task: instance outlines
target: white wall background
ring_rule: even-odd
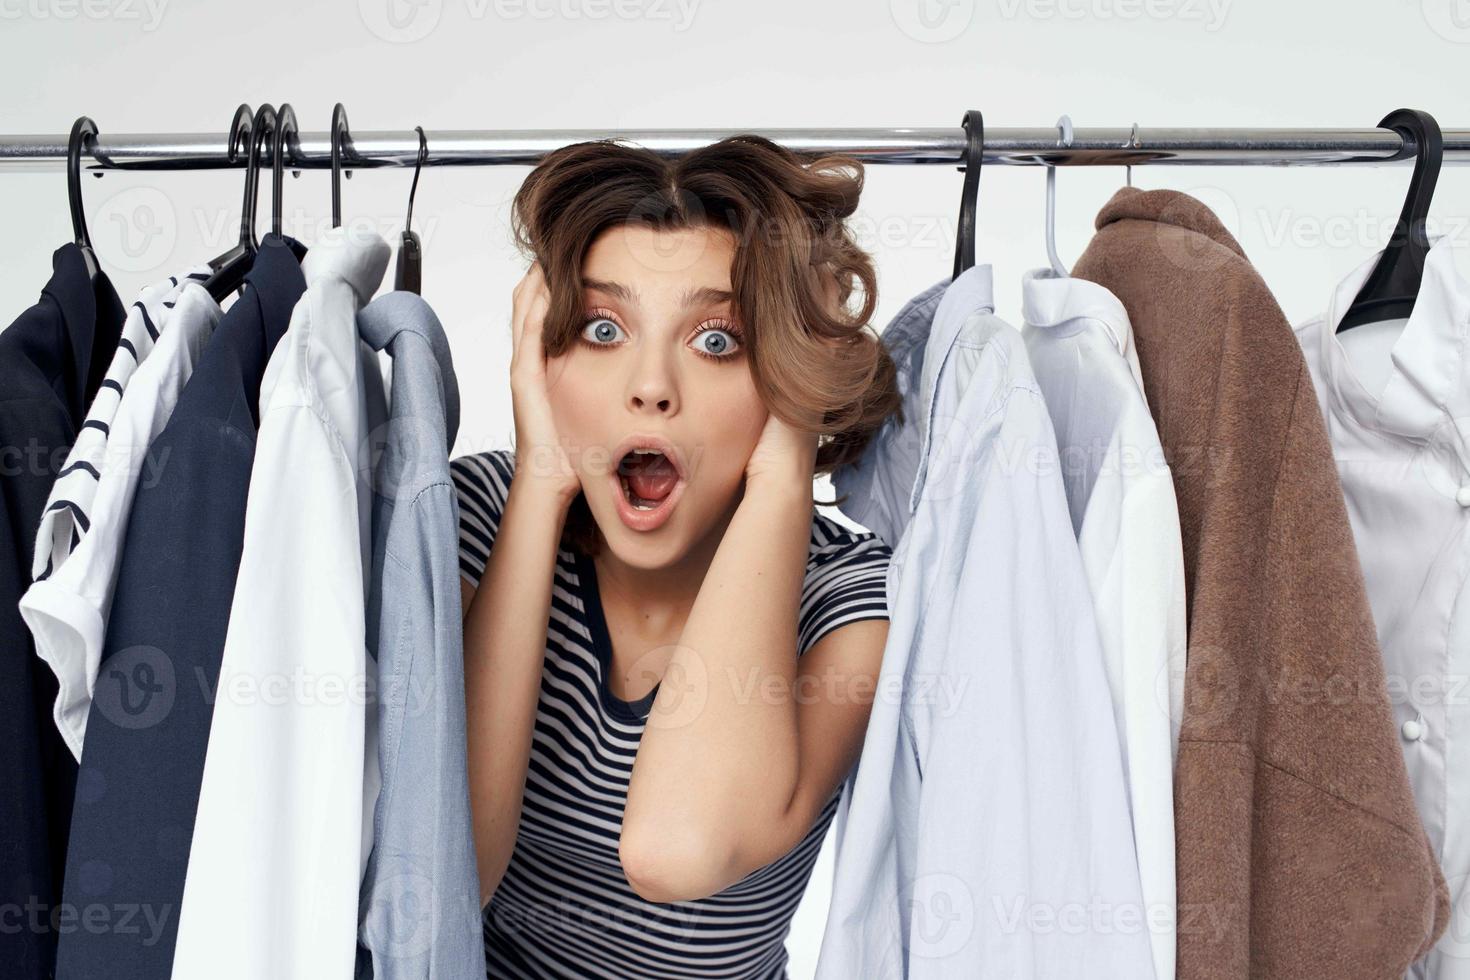
[[[1470,0],[858,0],[846,3],[742,0],[257,0],[247,5],[178,0],[0,0],[0,132],[65,134],[76,115],[91,114],[103,132],[223,132],[238,102],[291,102],[306,130],[327,130],[334,101],[344,101],[354,130],[543,128],[957,126],[966,108],[981,108],[990,126],[1048,126],[1065,112],[1080,126],[1370,126],[1399,106],[1426,109],[1446,128],[1470,128]],[[1194,192],[1222,214],[1294,322],[1322,309],[1335,283],[1384,242],[1402,203],[1408,168],[1141,168],[1133,184]],[[509,294],[525,267],[509,243],[509,203],[527,167],[425,170],[414,218],[425,244],[425,292],[449,331],[465,404],[456,454],[510,445]],[[223,251],[236,233],[241,179],[238,173],[109,174],[84,186],[93,243],[126,300],[141,285]],[[910,296],[950,273],[961,175],[950,167],[873,166],[857,225],[879,265],[879,329]],[[51,251],[71,236],[63,173],[0,174],[0,323],[32,303],[49,274]],[[1026,269],[1044,264],[1042,170],[990,167],[982,175],[978,255],[995,266],[999,310],[1018,323],[1019,279]],[[1085,248],[1097,210],[1125,179],[1121,169],[1077,168],[1058,175],[1058,246],[1065,262]],[[397,240],[411,173],[377,169],[344,184],[344,215]],[[832,872],[830,845],[792,928],[792,978],[812,975]],[[285,230],[310,244],[330,222],[328,175],[312,171],[286,185]],[[1470,237],[1470,168],[1445,168],[1436,197],[1434,231]]]

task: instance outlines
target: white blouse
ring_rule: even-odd
[[[1470,857],[1470,738],[1457,739],[1470,725],[1470,479],[1470,250],[1445,237],[1432,244],[1413,314],[1409,318],[1359,325],[1339,335],[1334,331],[1377,261],[1377,255],[1360,266],[1338,286],[1326,313],[1296,327],[1318,396],[1336,458],[1384,660],[1390,696],[1406,765],[1423,823],[1443,869],[1453,904],[1451,924],[1433,951],[1408,972],[1411,980],[1470,980],[1470,931],[1465,928]]]

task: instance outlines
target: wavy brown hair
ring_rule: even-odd
[[[902,416],[894,362],[868,323],[876,305],[876,275],[871,257],[857,245],[845,223],[857,207],[864,179],[861,161],[843,155],[801,155],[758,135],[741,133],[670,159],[644,148],[612,140],[585,141],[554,150],[529,174],[513,200],[512,227],[518,247],[542,266],[551,298],[542,334],[546,357],[557,357],[574,343],[584,324],[583,260],[592,243],[608,227],[640,221],[661,232],[706,227],[725,229],[736,239],[732,270],[732,315],[741,325],[755,387],[767,409],[789,424],[819,434],[815,473],[824,473],[857,459],[889,415]],[[562,544],[595,555],[602,543],[584,496],[579,494],[568,513]]]

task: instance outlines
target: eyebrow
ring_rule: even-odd
[[[680,301],[685,307],[703,303],[717,303],[728,302],[733,299],[733,293],[728,290],[723,290],[712,287],[700,287],[684,291]],[[630,303],[641,304],[641,299],[635,291],[620,283],[587,278],[583,280],[585,287],[604,292]]]

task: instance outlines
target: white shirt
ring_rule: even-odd
[[[859,461],[832,474],[843,512],[896,547],[887,574],[890,629],[860,760],[839,801],[833,894],[816,973],[818,980],[868,979],[1147,980],[1154,974],[1117,733],[1090,595],[1061,480],[1052,425],[1018,331],[992,314],[990,267],[976,266],[913,299],[882,334],[898,369],[906,422],[887,421]]]
[[[1433,243],[1410,318],[1359,325],[1339,334],[1334,331],[1379,257],[1364,262],[1338,285],[1326,313],[1296,328],[1327,425],[1373,613],[1404,758],[1421,818],[1446,878],[1452,903],[1451,923],[1432,952],[1408,971],[1413,980],[1470,980],[1470,884],[1470,672],[1470,387],[1470,249],[1444,237]]]
[[[145,288],[128,309],[118,347],[60,474],[54,482],[37,536],[32,568],[33,582],[18,605],[35,641],[36,651],[57,676],[59,690],[52,712],[59,732],[73,754],[80,760],[89,707],[97,673],[116,569],[131,503],[149,443],[163,426],[192,367],[200,346],[218,318],[191,306],[184,318],[172,308],[187,283],[195,289],[210,274],[207,265]]]
[[[334,228],[309,249],[302,266],[308,286],[263,374],[260,429],[248,495],[243,550],[227,633],[183,898],[173,973],[174,978],[350,980],[354,971],[359,889],[369,848],[378,772],[365,707],[370,660],[365,646],[365,590],[370,567],[371,441],[381,439],[387,417],[378,355],[359,339],[355,315],[378,288],[388,263],[390,247],[376,234]]]
[[[1130,321],[1120,300],[1103,286],[1086,280],[1058,277],[1041,268],[1023,278],[1024,341],[1055,428],[1069,506],[1093,600],[1121,744],[1145,905],[1149,909],[1156,978],[1170,980],[1175,976],[1176,903],[1173,765],[1182,713],[1186,641],[1186,601],[1182,540],[1173,481],[1144,392]]]

